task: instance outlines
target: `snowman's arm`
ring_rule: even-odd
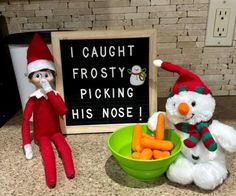
[[[236,130],[232,127],[222,123],[216,120],[215,119],[209,127],[210,131],[215,139],[216,139],[217,143],[224,149],[229,152],[236,152]]]
[[[170,122],[166,116],[166,113],[162,111],[158,111],[158,112],[153,113],[148,120],[147,124],[149,129],[152,131],[155,131],[156,130],[156,126],[158,122],[157,123],[158,119],[158,115],[161,113],[163,113],[165,116],[165,128],[168,129],[173,129],[173,126]]]

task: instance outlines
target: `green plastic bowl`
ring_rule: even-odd
[[[131,145],[133,130],[134,125],[131,125],[120,128],[108,136],[108,147],[115,158],[121,167],[127,175],[132,177],[141,181],[154,181],[158,179],[162,175],[166,172],[169,166],[177,157],[181,150],[182,146],[181,137],[180,139],[179,135],[172,130],[166,129],[165,132],[165,139],[173,141],[174,147],[171,151],[171,155],[163,159],[153,160],[138,160],[127,157],[132,153]],[[142,125],[143,133],[149,133],[147,125]]]

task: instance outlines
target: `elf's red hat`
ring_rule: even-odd
[[[179,78],[176,81],[172,89],[171,96],[178,94],[183,91],[193,91],[202,94],[207,94],[211,93],[211,92],[208,87],[204,84],[198,76],[191,72],[179,66],[173,64],[169,62],[164,62],[160,60],[154,60],[153,64],[164,69],[171,72],[175,72],[179,74]]]
[[[43,69],[47,69],[55,71],[55,69],[53,61],[53,57],[47,46],[40,36],[40,35],[36,33],[30,43],[27,52],[27,58],[28,68],[27,66],[28,75],[29,77],[29,74]]]

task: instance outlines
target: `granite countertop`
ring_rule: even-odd
[[[30,160],[26,160],[21,149],[21,121],[22,115],[20,111],[0,129],[1,136],[0,137],[0,195],[79,195],[83,196],[90,195],[148,195],[196,195],[225,195],[230,196],[236,195],[236,153],[226,155],[228,169],[230,174],[225,183],[213,191],[205,191],[201,190],[194,185],[182,186],[171,182],[164,176],[154,183],[150,183],[140,182],[130,178],[123,172],[116,162],[107,148],[106,141],[109,133],[67,135],[67,139],[72,149],[76,173],[76,177],[72,180],[68,180],[65,175],[61,161],[57,155],[57,184],[54,189],[50,189],[45,185],[44,174],[41,158],[38,148],[33,142],[34,159]],[[236,121],[223,121],[226,123],[236,127]]]

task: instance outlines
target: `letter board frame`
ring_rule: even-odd
[[[56,80],[56,89],[65,101],[69,111],[64,118],[60,119],[62,129],[65,134],[87,133],[112,132],[118,128],[126,125],[140,123],[145,123],[150,115],[157,110],[157,68],[152,64],[156,56],[156,30],[145,30],[119,31],[75,31],[51,32],[54,61],[57,73]],[[141,72],[135,73],[135,68]]]

